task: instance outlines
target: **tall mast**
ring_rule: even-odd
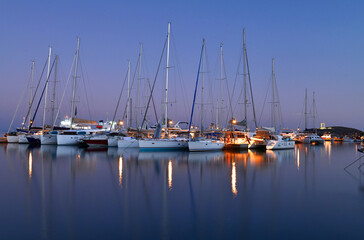
[[[137,129],[139,127],[138,124],[139,124],[138,121],[140,109],[140,91],[141,75],[141,69],[142,53],[142,43],[140,43],[139,61],[139,66],[138,79],[137,96],[137,103],[136,120],[136,125]]]
[[[204,128],[203,122],[204,120],[204,88],[204,71],[205,53],[205,39],[203,39],[203,44],[202,67],[202,81],[201,98],[201,135],[202,135]]]
[[[305,110],[304,114],[305,120],[305,131],[307,128],[307,87],[305,90]]]
[[[166,60],[167,58],[166,67],[166,79],[165,96],[165,114],[164,118],[165,124],[165,131],[168,135],[168,80],[169,74],[168,76],[169,70],[169,60],[170,36],[170,30],[171,24],[169,21],[168,25],[167,40],[167,55]]]
[[[56,63],[55,64],[54,82],[53,95],[52,99],[51,116],[51,124],[53,125],[55,119],[54,118],[55,105],[56,91],[57,74],[58,62],[58,55],[56,55],[55,58]]]
[[[222,85],[223,77],[223,48],[222,50],[223,43],[220,43],[220,78],[221,76],[220,81],[220,106],[221,112],[222,114],[223,104],[223,98],[222,94],[223,94],[222,88],[223,84]],[[218,123],[217,127],[218,126],[219,128],[219,114],[218,115],[217,117]],[[219,113],[219,111],[217,112]],[[221,127],[222,129],[222,126]]]
[[[248,104],[247,96],[247,91],[246,70],[246,51],[245,34],[245,28],[243,28],[243,65],[244,65],[243,69],[244,87],[244,117],[245,127],[245,131],[247,131],[247,102]]]
[[[44,108],[43,119],[43,130],[45,130],[45,125],[46,109],[47,98],[48,86],[48,82],[50,71],[50,65],[51,53],[51,49],[52,51],[51,47],[49,47],[48,62],[47,74],[47,78],[45,94]]]
[[[72,93],[71,110],[71,124],[70,129],[72,129],[73,120],[75,113],[75,93],[76,87],[77,75],[77,71],[79,55],[80,42],[80,38],[77,38],[77,46],[76,55],[75,66],[73,86]]]
[[[312,110],[313,114],[312,112],[313,116],[312,114],[313,120],[313,128],[316,128],[316,107],[315,96],[315,92],[313,92],[313,103]]]
[[[129,124],[130,117],[129,112],[130,114],[130,60],[128,60],[128,80],[127,85],[128,83],[127,90],[127,112],[126,110],[127,116],[126,126],[128,129],[130,122]]]
[[[31,69],[31,77],[30,92],[29,110],[29,124],[30,126],[31,116],[31,107],[33,95],[33,90],[32,92],[33,86],[34,74],[34,70],[35,62],[33,59]]]
[[[274,63],[274,58],[272,58],[272,124],[275,132],[276,130],[276,108],[276,94],[275,90],[276,86],[275,80]]]

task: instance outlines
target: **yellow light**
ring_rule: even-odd
[[[236,119],[232,119],[232,124],[236,124],[237,123]]]
[[[28,164],[29,166],[29,178],[33,177],[32,176],[32,154],[33,153],[29,152]]]
[[[174,123],[173,122],[171,119],[169,122],[170,125]]]
[[[170,161],[169,159],[168,166],[168,185],[170,190],[172,190],[172,179],[173,181],[172,174],[173,170],[172,165],[171,159]]]
[[[237,195],[237,191],[238,192],[236,188],[236,168],[235,164],[237,163],[233,162],[232,165],[231,181],[232,187],[232,193],[235,195]]]
[[[123,160],[121,155],[119,158],[119,185],[122,186],[122,176],[123,164]]]
[[[123,121],[119,121],[119,125],[123,125],[125,123]]]

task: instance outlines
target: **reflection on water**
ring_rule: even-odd
[[[119,158],[119,184],[121,188],[122,185],[122,178],[123,164],[123,159],[121,155]]]
[[[31,178],[32,174],[32,164],[33,166],[32,159],[32,152],[29,152],[28,164],[29,168],[28,166],[29,170],[29,180]]]
[[[355,238],[364,234],[361,224],[364,194],[362,190],[361,175],[357,168],[352,169],[352,176],[342,170],[349,163],[358,157],[357,145],[326,142],[323,146],[314,146],[298,144],[295,149],[276,151],[208,152],[165,151],[157,152],[140,152],[134,149],[119,149],[115,148],[87,150],[76,147],[56,146],[43,146],[36,148],[16,144],[0,145],[0,192],[7,193],[2,195],[2,205],[0,219],[6,239],[22,239],[31,234],[36,239],[77,239],[102,238],[113,239],[127,238],[142,239],[149,238],[162,239],[185,238],[221,239],[242,238],[305,238],[333,238],[340,236]],[[294,222],[297,227],[291,231],[281,231]],[[15,227],[23,231],[12,231]],[[338,225],[342,228],[332,228]]]
[[[234,195],[237,195],[236,182],[236,169],[235,162],[232,163],[232,168],[231,179],[232,191]]]
[[[170,161],[169,159],[168,166],[168,184],[169,190],[172,190],[172,180],[173,180],[172,176],[173,172],[171,159]]]

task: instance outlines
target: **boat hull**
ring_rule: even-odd
[[[57,135],[55,134],[47,134],[45,135],[41,135],[40,140],[42,145],[57,145]]]
[[[10,143],[18,143],[19,141],[19,136],[7,136],[7,142]]]
[[[127,140],[121,139],[117,141],[117,144],[118,148],[139,148],[139,140],[135,139]]]
[[[106,147],[108,146],[108,142],[107,139],[83,139],[84,144],[85,143],[90,147]]]
[[[61,135],[57,135],[57,145],[78,145],[79,141],[85,137],[84,135],[65,135],[59,134]]]
[[[108,147],[118,147],[118,140],[120,140],[116,137],[109,137],[108,140]]]
[[[249,145],[248,143],[237,144],[235,143],[226,143],[225,145],[225,149],[236,149],[243,150],[247,150]]]
[[[188,142],[184,141],[168,140],[139,140],[139,148],[142,149],[148,149],[152,150],[154,149],[159,150],[168,149],[183,150],[188,149]]]
[[[212,141],[189,141],[188,144],[189,151],[218,151],[223,149],[225,145],[225,143],[217,141],[216,142]]]
[[[19,139],[18,143],[21,144],[29,144],[29,142],[27,138],[27,136],[30,136],[26,134],[22,134],[18,136],[19,138]]]
[[[5,137],[0,137],[0,143],[7,143],[7,138]]]
[[[269,141],[266,147],[267,150],[277,150],[290,149],[294,149],[295,145],[295,141],[278,141],[273,140]]]

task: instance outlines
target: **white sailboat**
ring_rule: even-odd
[[[188,143],[189,152],[190,151],[214,151],[223,149],[225,145],[225,143],[219,140],[207,139],[203,137],[198,138],[198,137],[193,138],[195,139],[190,139]],[[201,135],[203,135],[203,105],[204,101],[203,101],[204,79],[204,71],[205,49],[205,39],[203,39],[203,43],[201,55],[202,59],[202,87],[201,96],[202,94],[201,101],[202,110],[201,117]],[[192,108],[190,121],[189,126],[189,132],[190,132],[194,109],[196,94],[198,85],[198,81],[200,66],[199,66],[196,83],[194,98]],[[201,65],[201,57],[200,60],[200,64],[198,65]]]
[[[170,33],[171,23],[168,23],[167,41],[167,45],[166,68],[166,79],[165,96],[164,111],[165,109],[164,116],[164,122],[165,126],[164,127],[166,135],[167,138],[163,139],[150,139],[138,140],[140,150],[141,149],[184,149],[188,148],[188,143],[186,139],[182,138],[168,138],[168,86],[169,74],[168,76],[170,65],[169,67],[169,63]]]
[[[288,137],[283,137],[280,135],[276,135],[277,128],[276,125],[276,108],[278,113],[279,122],[281,122],[281,115],[280,104],[278,94],[278,90],[276,82],[274,67],[274,59],[272,59],[272,106],[273,122],[274,134],[271,134],[270,138],[266,146],[266,149],[271,150],[287,149],[291,149],[295,147],[295,141]],[[281,129],[281,126],[279,126],[279,129]]]

